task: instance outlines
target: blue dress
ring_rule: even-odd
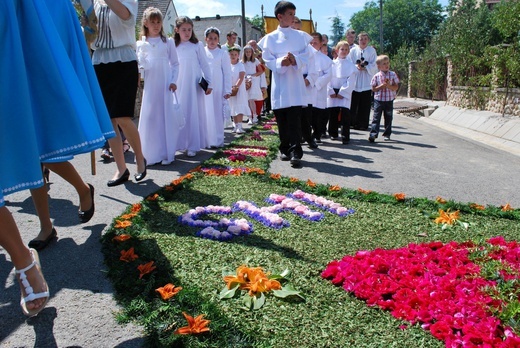
[[[4,206],[4,196],[10,193],[43,185],[40,162],[62,161],[76,154],[86,153],[101,147],[107,139],[115,136],[91,62],[84,37],[70,0],[0,0],[0,75],[2,79],[0,86],[0,161],[2,168],[0,179],[0,206]]]

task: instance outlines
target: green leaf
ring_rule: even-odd
[[[220,299],[228,299],[234,297],[237,289],[238,289],[239,285],[240,284],[236,284],[233,288],[229,289],[225,286],[220,293],[219,298]]]
[[[265,303],[265,295],[262,293],[260,293],[260,296],[257,296],[251,297],[253,301],[253,309],[256,310],[261,308]]]
[[[251,310],[251,308],[253,304],[253,298],[247,293],[245,293],[243,297],[243,299],[245,306],[247,310]]]
[[[285,298],[289,296],[297,296],[303,299],[305,299],[301,294],[301,292],[296,290],[289,283],[285,286],[281,288],[283,289],[279,290],[273,290],[274,297],[275,296],[281,298]]]

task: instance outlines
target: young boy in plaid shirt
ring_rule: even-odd
[[[392,130],[393,108],[393,102],[396,96],[396,92],[398,88],[399,79],[395,72],[390,71],[390,66],[389,57],[385,55],[379,55],[376,60],[376,64],[379,70],[379,72],[374,75],[371,81],[372,90],[374,93],[374,110],[370,133],[368,140],[373,143],[378,136],[382,114],[384,114],[384,128],[383,136],[385,141],[390,140]]]

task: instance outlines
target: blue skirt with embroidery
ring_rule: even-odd
[[[4,206],[4,195],[24,189],[35,188],[43,185],[40,162],[63,161],[74,155],[89,152],[102,146],[107,139],[115,135],[92,65],[85,40],[71,0],[0,0],[0,108],[0,206]]]

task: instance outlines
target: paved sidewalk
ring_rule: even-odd
[[[13,280],[13,273],[4,251],[0,249],[0,279],[4,282],[0,294],[0,347],[140,347],[144,343],[141,328],[133,325],[118,325],[113,317],[118,308],[113,298],[111,284],[106,278],[99,239],[111,222],[130,204],[135,203],[211,156],[213,152],[207,150],[190,159],[181,154],[171,166],[156,166],[148,169],[148,177],[141,183],[130,182],[114,188],[107,187],[106,182],[113,175],[115,164],[96,163],[97,171],[95,176],[90,175],[90,155],[77,156],[73,162],[86,181],[95,185],[96,214],[88,224],[77,224],[77,195],[71,186],[51,172],[50,181],[51,213],[60,238],[40,253],[43,269],[51,290],[52,297],[47,308],[36,318],[25,319],[19,307],[19,287]],[[497,205],[509,203],[516,208],[520,206],[520,162],[517,155],[451,132],[423,120],[395,114],[393,140],[385,142],[380,138],[374,143],[367,142],[368,132],[352,131],[352,140],[349,146],[328,140],[315,151],[304,147],[303,169],[292,169],[288,163],[276,160],[272,163],[271,172],[355,189],[359,187],[385,193],[405,192],[409,196],[434,198],[439,195],[446,199]],[[38,234],[39,227],[29,192],[21,192],[7,197],[7,206],[14,216],[26,242]],[[132,179],[135,172],[132,154],[128,152],[127,157]]]

